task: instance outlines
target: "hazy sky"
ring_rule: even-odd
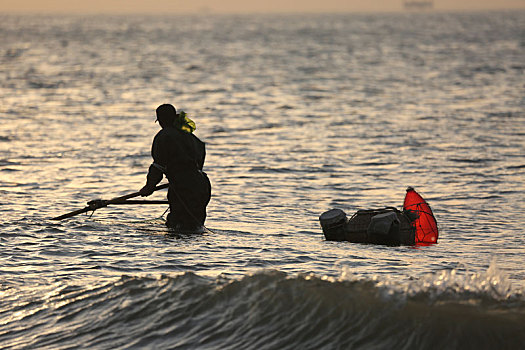
[[[403,9],[403,0],[0,0],[0,12],[44,12],[48,13],[59,12],[102,13],[178,13],[199,12],[206,10],[216,13],[276,12],[345,12],[398,11]],[[434,0],[434,9],[439,10],[477,10],[500,9],[525,9],[525,0]]]

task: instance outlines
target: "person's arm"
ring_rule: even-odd
[[[148,170],[146,185],[140,190],[141,196],[147,196],[151,195],[154,191],[155,187],[163,178],[165,172],[166,166],[166,148],[164,145],[164,139],[161,135],[157,135],[154,140],[152,146],[152,155],[154,162],[150,166]]]

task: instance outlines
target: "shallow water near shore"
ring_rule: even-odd
[[[0,342],[5,349],[132,348],[199,349],[468,348],[520,348],[525,341],[524,193],[525,187],[524,12],[371,15],[155,17],[0,16],[0,119]],[[155,124],[154,108],[167,101],[188,112],[197,123],[197,135],[208,144],[206,170],[214,188],[204,235],[172,235],[163,224],[164,206],[114,206],[58,222],[48,218],[84,207],[89,199],[117,197],[141,189],[150,160],[149,148],[159,125]],[[438,245],[411,247],[389,247],[325,241],[317,220],[321,212],[338,207],[351,216],[356,210],[389,206],[401,208],[406,186],[414,186],[431,205],[441,230]],[[150,198],[163,199],[166,192],[159,191]]]

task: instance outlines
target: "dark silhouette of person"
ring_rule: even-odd
[[[206,217],[206,208],[211,198],[211,186],[208,176],[203,170],[206,152],[204,143],[194,135],[195,125],[182,110],[179,114],[172,104],[163,104],[156,109],[157,119],[162,129],[155,136],[152,145],[151,153],[153,161],[148,170],[146,185],[140,191],[141,196],[148,196],[152,194],[156,185],[166,176],[169,182],[168,198],[170,209],[166,223],[168,227],[186,230],[193,230],[204,225]]]

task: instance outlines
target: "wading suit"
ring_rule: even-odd
[[[170,126],[159,131],[154,138],[151,153],[154,161],[149,168],[146,186],[153,189],[161,180],[165,174],[169,182],[168,198],[170,209],[166,224],[170,227],[193,228],[204,224],[206,217],[206,208],[211,196],[211,185],[207,175],[202,171],[206,154],[205,149],[205,144],[194,135]]]

